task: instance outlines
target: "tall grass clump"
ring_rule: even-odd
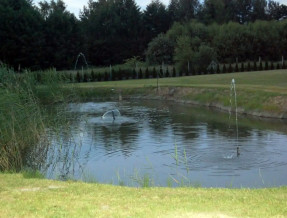
[[[41,75],[41,84],[46,86],[46,89],[40,88],[39,90],[39,83],[37,74],[27,71],[21,74],[17,74],[6,66],[2,64],[0,67],[0,171],[20,171],[23,167],[23,156],[27,148],[37,144],[45,132],[45,115],[40,103],[39,97],[45,93],[47,98],[53,101],[58,98],[57,93],[59,90],[56,91],[53,89],[57,87],[58,80],[55,80],[55,76],[50,72]]]

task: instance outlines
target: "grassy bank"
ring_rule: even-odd
[[[119,187],[108,185],[80,183],[81,182],[63,182],[47,180],[25,178],[20,174],[0,174],[0,211],[1,217],[39,217],[43,216],[48,217],[119,217],[225,217],[269,217],[273,216],[280,217],[287,217],[287,187],[267,189],[213,189],[191,188],[179,188],[175,189],[165,188],[137,188]]]
[[[246,72],[244,73],[220,74],[171,78],[163,78],[159,80],[159,91],[157,91],[157,79],[152,79],[132,80],[108,82],[73,84],[74,88],[81,98],[94,98],[109,97],[118,98],[119,92],[125,97],[130,97],[149,98],[187,101],[204,105],[221,107],[227,109],[230,105],[229,99],[230,93],[230,84],[233,77],[236,82],[237,96],[239,111],[243,113],[249,113],[261,116],[267,116],[282,118],[287,118],[287,70],[276,70],[274,71]],[[65,86],[70,88],[70,85]]]

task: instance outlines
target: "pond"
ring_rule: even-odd
[[[287,123],[280,120],[262,120],[244,116],[238,116],[238,141],[236,135],[235,115],[214,110],[171,102],[155,101],[123,101],[121,102],[100,102],[72,103],[65,106],[67,111],[72,117],[69,123],[57,128],[48,129],[49,146],[38,146],[29,151],[26,156],[28,166],[36,168],[42,172],[47,178],[64,180],[69,179],[132,186],[190,186],[213,187],[248,187],[252,188],[282,186],[287,184]],[[120,112],[120,116],[108,116],[103,119],[102,114],[115,108]]]

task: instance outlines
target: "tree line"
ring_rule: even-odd
[[[134,56],[150,59],[154,57],[148,56],[151,40],[166,36],[161,34],[169,34],[168,40],[171,45],[166,48],[165,56],[175,56],[172,60],[178,62],[176,54],[181,54],[180,48],[185,46],[186,41],[191,40],[190,45],[198,43],[205,47],[197,50],[205,53],[214,52],[208,48],[214,48],[213,41],[204,35],[198,35],[197,38],[180,34],[172,35],[171,31],[181,31],[187,27],[182,28],[178,26],[201,25],[208,27],[208,36],[218,29],[222,31],[222,37],[225,37],[224,31],[229,31],[235,26],[230,34],[234,34],[239,29],[244,29],[256,20],[282,20],[287,14],[287,6],[282,5],[275,1],[271,0],[206,0],[202,3],[197,0],[171,0],[167,6],[158,0],[154,0],[142,11],[134,0],[89,0],[88,4],[82,9],[78,18],[72,13],[67,10],[65,3],[61,0],[43,1],[36,5],[30,0],[0,0],[0,60],[16,69],[30,68],[33,70],[49,68],[53,67],[57,69],[72,69],[80,51],[85,55],[89,65],[104,66],[121,63],[125,60]],[[227,59],[230,51],[224,51],[228,49],[232,50],[233,44],[218,46],[215,49],[220,58]],[[262,43],[273,41],[273,33],[267,35]],[[266,48],[268,55],[274,56],[277,51]],[[267,25],[269,33],[273,31],[272,24]],[[232,56],[240,57],[247,54],[243,52]],[[261,32],[266,34],[265,26]],[[232,21],[235,24],[227,24]],[[216,34],[220,39],[220,33]],[[252,57],[248,53],[247,58]],[[180,39],[176,36],[182,35]]]

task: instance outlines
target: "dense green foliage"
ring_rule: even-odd
[[[170,57],[172,57],[180,70],[187,71],[188,62],[195,71],[202,71],[207,70],[212,61],[222,63],[230,63],[250,61],[261,60],[258,67],[258,70],[263,70],[262,61],[280,61],[283,55],[286,59],[287,53],[287,21],[283,21],[279,22],[275,21],[258,21],[243,25],[234,22],[230,22],[226,24],[218,25],[220,24],[205,25],[198,22],[193,21],[182,24],[176,22],[166,34],[160,37],[166,40],[170,45],[174,45],[174,53],[170,53]],[[148,51],[152,50],[161,49],[158,45],[158,38],[154,38],[149,45]],[[148,56],[149,59],[155,58],[160,59],[164,59],[165,52],[161,57],[158,55],[164,52],[157,51],[153,57]],[[239,67],[235,67],[235,72],[239,72]],[[269,69],[268,64],[265,69]]]
[[[216,23],[223,26],[212,25],[208,28],[197,25],[199,31],[192,32],[192,43],[203,43],[216,51],[219,56],[225,58],[235,51],[234,56],[240,58],[245,55],[248,60],[254,56],[250,51],[254,52],[255,56],[269,57],[275,58],[276,54],[283,55],[278,49],[287,49],[281,45],[276,44],[278,40],[285,38],[285,46],[286,42],[285,32],[283,27],[278,30],[278,25],[267,23],[253,26],[249,23],[258,20],[278,20],[287,15],[287,6],[281,5],[276,1],[258,0],[206,0],[202,3],[197,0],[172,0],[167,7],[158,0],[153,1],[142,11],[134,0],[90,0],[81,12],[79,18],[67,11],[63,0],[42,1],[37,7],[31,0],[0,0],[0,61],[14,67],[14,69],[21,70],[28,67],[34,70],[54,67],[58,69],[73,69],[79,52],[85,53],[89,65],[107,65],[121,63],[126,59],[135,56],[144,57],[145,51],[150,51],[152,48],[147,48],[150,41],[161,33],[165,33],[175,22],[184,23],[192,29],[195,23],[190,23],[190,19],[196,19],[199,23],[210,24]],[[254,43],[260,46],[252,48],[245,54],[245,43]],[[79,58],[79,68],[85,65],[83,59]],[[181,28],[173,26],[172,31],[182,31]],[[249,31],[254,31],[257,35],[249,37]],[[176,44],[177,37],[168,44]],[[215,30],[216,37],[211,36]],[[185,31],[188,36],[191,32]],[[171,51],[169,46],[166,52]],[[226,44],[220,44],[226,40]],[[235,23],[226,24],[231,21]],[[239,32],[239,36],[234,36]],[[171,52],[167,56],[172,56]],[[178,36],[179,32],[174,35]]]

